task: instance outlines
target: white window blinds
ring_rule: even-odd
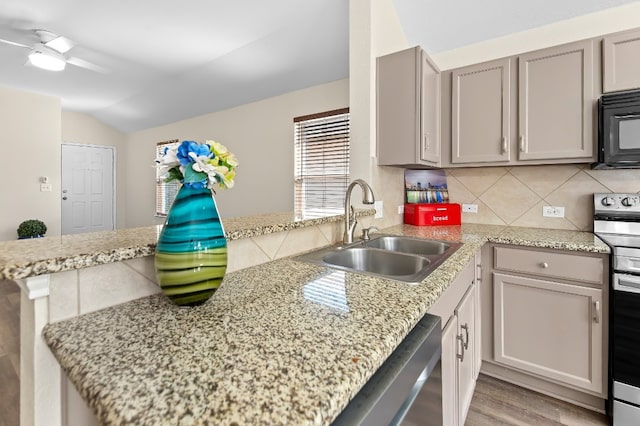
[[[309,218],[325,216],[329,214],[341,214],[344,210],[344,197],[349,180],[350,120],[348,108],[299,117],[294,118],[295,138],[295,211],[297,218]]]
[[[173,201],[178,191],[180,183],[177,181],[173,181],[165,183],[162,176],[161,176],[158,168],[156,168],[156,216],[166,216]],[[156,144],[156,158],[160,158],[164,154],[165,148],[170,148],[179,144],[178,139],[162,142]]]

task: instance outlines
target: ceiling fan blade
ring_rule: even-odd
[[[59,52],[64,54],[70,50],[75,46],[75,43],[66,37],[59,36],[43,44]]]
[[[60,36],[50,31],[41,29],[36,29],[32,31],[39,37],[41,42],[47,46],[63,54],[67,52],[77,44],[66,37]]]
[[[8,40],[0,38],[0,42],[3,43],[20,47],[31,49],[31,46],[23,45],[25,44],[15,42]]]
[[[68,64],[69,64],[83,68],[93,71],[105,74],[107,74],[110,72],[108,70],[100,66],[85,60],[75,57],[71,57],[66,60]]]

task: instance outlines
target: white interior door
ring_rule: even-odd
[[[62,234],[69,234],[109,230],[114,230],[114,148],[95,146],[67,144],[62,144],[62,225]]]

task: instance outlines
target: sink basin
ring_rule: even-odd
[[[421,282],[444,261],[460,247],[461,243],[439,241],[392,235],[377,235],[369,241],[361,241],[347,245],[339,244],[296,256],[294,259],[342,270],[391,279],[416,284]]]
[[[328,264],[345,267],[354,270],[389,276],[410,276],[418,273],[428,266],[431,262],[425,257],[409,256],[399,253],[373,249],[369,248],[351,248],[343,250],[337,251],[330,253],[323,257],[323,261]]]
[[[433,255],[445,253],[451,246],[450,244],[441,241],[429,240],[399,236],[384,236],[375,238],[363,244],[369,247],[398,252],[421,255]]]

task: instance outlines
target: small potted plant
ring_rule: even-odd
[[[45,223],[40,220],[34,219],[22,221],[17,230],[18,237],[19,239],[36,238],[43,237],[47,230]]]

